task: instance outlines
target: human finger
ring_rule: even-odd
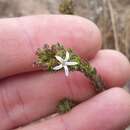
[[[125,129],[130,123],[130,95],[124,90],[120,88],[113,88],[108,90],[81,104],[77,106],[68,113],[63,115],[58,116],[46,121],[37,123],[33,125],[29,125],[29,126],[22,128],[17,129],[19,130],[38,130],[42,129],[51,130],[76,130],[118,130]]]
[[[41,117],[42,116],[44,117],[56,111],[56,106],[59,101],[64,98],[68,98],[81,102],[91,97],[95,94],[95,90],[94,90],[92,85],[89,82],[84,75],[78,72],[71,72],[68,78],[66,78],[63,72],[49,73],[44,74],[41,72],[34,73],[26,74],[25,75],[21,75],[6,79],[5,80],[1,82],[0,93],[1,98],[0,99],[0,116],[1,114],[0,121],[0,125],[4,130],[5,126],[10,128],[28,123]],[[108,51],[103,51],[99,52],[98,56],[92,61],[92,63],[97,69],[98,73],[100,73],[102,78],[104,79],[104,82],[108,83],[108,87],[120,86],[126,83],[129,77],[130,73],[129,63],[127,59],[124,56],[117,52],[113,51],[110,51],[106,50]],[[111,69],[111,73],[110,73],[106,70],[109,68],[105,66],[109,66]],[[113,60],[115,65],[116,64],[119,66],[113,66]],[[97,67],[96,65],[95,63],[97,63]],[[10,124],[10,126],[8,125],[6,124]],[[110,60],[105,60],[108,59]],[[113,72],[112,70],[113,67]],[[119,71],[120,73],[117,72]],[[4,106],[3,104],[4,101]]]
[[[64,44],[65,47],[70,48],[71,48],[77,53],[83,57],[90,58],[92,58],[100,48],[101,46],[101,37],[99,29],[93,23],[86,19],[81,17],[76,16],[62,15],[43,15],[39,16],[31,16],[18,18],[2,19],[0,21],[0,63],[1,61],[0,68],[1,66],[0,73],[0,78],[2,78],[20,73],[25,72],[36,70],[32,65],[34,61],[37,48],[43,47],[44,43],[51,44],[55,44],[58,42]]]

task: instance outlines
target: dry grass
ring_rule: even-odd
[[[126,4],[123,4],[118,1],[120,0],[111,1],[113,0],[102,0],[103,4],[103,17],[101,16],[97,24],[98,24],[102,31],[103,37],[103,44],[104,42],[103,48],[111,48],[120,51],[125,54],[129,59],[130,57],[130,37],[129,39],[130,31],[130,2],[129,5],[126,1]],[[103,23],[102,21],[103,19]]]

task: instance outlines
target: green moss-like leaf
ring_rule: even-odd
[[[69,70],[72,71],[79,71],[83,73],[84,73],[85,76],[90,79],[90,80],[98,92],[104,90],[104,86],[105,87],[103,82],[101,78],[97,73],[95,68],[90,65],[89,62],[82,59],[81,58],[81,57],[75,54],[72,50],[73,49],[65,49],[63,45],[59,43],[58,43],[56,44],[55,44],[51,46],[46,45],[42,48],[38,49],[36,53],[37,57],[37,59],[36,64],[42,68],[47,68],[48,71],[54,71],[53,68],[54,67],[60,64],[55,57],[57,55],[63,58],[64,60],[66,53],[66,51],[68,51],[70,55],[70,57],[69,61],[73,61],[78,63],[78,64],[73,66],[69,66]]]
[[[78,104],[78,103],[74,101],[67,98],[65,98],[60,101],[59,102],[57,106],[57,111],[60,113],[65,113],[69,111],[75,106]]]
[[[74,4],[72,0],[62,0],[61,4],[59,6],[59,12],[63,13],[64,14],[74,14]]]

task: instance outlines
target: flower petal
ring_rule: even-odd
[[[66,56],[64,61],[68,61],[70,56],[68,51],[66,51]]]
[[[65,75],[68,77],[69,73],[69,70],[67,66],[64,66]]]
[[[61,63],[65,62],[64,61],[61,57],[56,55],[57,56],[55,56],[57,60]]]
[[[66,62],[65,64],[69,66],[73,65],[77,65],[79,63],[75,62]]]
[[[59,70],[63,67],[61,63],[60,65],[54,67],[53,70]]]

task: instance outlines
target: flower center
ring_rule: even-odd
[[[62,64],[64,67],[66,65],[66,61],[63,61]]]

